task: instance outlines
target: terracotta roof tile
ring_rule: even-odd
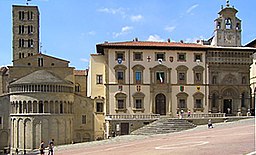
[[[74,70],[74,75],[77,76],[85,76],[86,74],[86,70]]]
[[[114,42],[110,43],[106,42],[102,44],[98,44],[98,45],[115,47],[113,46],[137,46],[137,47],[139,46],[144,47],[142,46],[153,47],[190,47],[201,48],[205,48],[205,46],[201,44],[191,43],[172,42],[161,42],[145,41],[129,41],[125,42]]]

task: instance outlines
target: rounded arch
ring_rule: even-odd
[[[137,64],[133,66],[132,69],[135,70],[144,70],[145,68],[145,67],[139,64]]]
[[[199,65],[196,66],[192,68],[194,69],[191,70],[196,71],[204,71],[204,67],[203,67]]]
[[[222,97],[233,97],[238,98],[239,97],[239,93],[238,92],[235,88],[231,87],[227,87],[223,89],[222,88],[221,93]]]
[[[121,93],[119,92],[115,94],[115,97],[118,98],[118,97],[122,98],[126,98],[128,96],[124,93]]]
[[[168,67],[162,64],[159,64],[155,66],[151,69],[154,70],[162,71],[167,70],[168,70]]]
[[[184,92],[181,92],[177,94],[176,97],[186,97],[186,99],[189,95],[188,94]]]
[[[176,67],[176,70],[181,71],[187,71],[188,69],[188,67],[184,65],[180,65]]]
[[[145,95],[145,94],[141,92],[136,92],[131,96],[136,97],[143,97],[144,99]]]
[[[124,65],[120,64],[118,66],[117,64],[114,68],[114,70],[126,70],[128,68]]]
[[[203,98],[204,96],[204,94],[200,92],[197,92],[193,94],[193,97],[196,98]]]

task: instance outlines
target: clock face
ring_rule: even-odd
[[[226,43],[230,43],[234,42],[234,38],[235,38],[233,34],[231,33],[226,33],[225,36],[225,41]]]

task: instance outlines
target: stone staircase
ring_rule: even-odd
[[[197,126],[193,124],[184,119],[179,119],[167,118],[163,117],[165,118],[161,118],[153,122],[152,123],[142,127],[142,128],[136,130],[131,133],[131,135],[149,135],[160,134],[164,134],[174,132],[176,132],[189,129],[196,127]]]

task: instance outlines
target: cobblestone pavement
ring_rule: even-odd
[[[226,155],[255,154],[255,118],[254,118],[231,122],[227,122],[215,124],[213,129],[208,129],[206,125],[202,125],[192,129],[184,131],[173,133],[158,135],[146,136],[130,135],[120,136],[106,140],[75,144],[58,146],[55,149],[55,155],[65,155],[69,154],[76,155],[95,155],[93,154],[102,155],[113,155],[117,154],[128,155],[132,154],[135,155],[172,155],[181,154],[198,155],[202,154],[217,155],[224,154]]]

